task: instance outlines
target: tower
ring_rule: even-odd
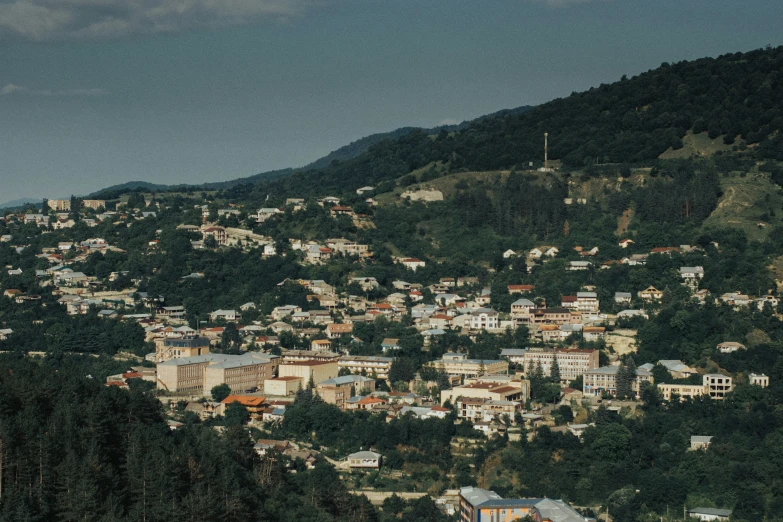
[[[545,140],[544,149],[544,171],[548,173],[548,132],[545,132],[544,135]]]

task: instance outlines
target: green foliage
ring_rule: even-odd
[[[211,395],[212,399],[216,402],[221,402],[231,394],[231,388],[227,384],[223,383],[215,386],[211,390]]]

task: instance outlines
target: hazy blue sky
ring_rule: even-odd
[[[467,119],[500,109],[543,102],[670,62],[782,44],[783,2],[754,0],[417,0],[0,0],[0,200],[85,193],[119,182],[141,180],[166,183],[218,181],[288,166],[298,167],[362,136],[407,125],[428,126]]]

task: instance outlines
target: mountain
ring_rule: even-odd
[[[427,131],[415,130],[392,140],[385,140],[370,146],[368,150],[349,160],[278,179],[258,189],[264,193],[346,191],[366,185],[376,185],[437,164],[451,172],[527,168],[530,161],[539,166],[543,155],[544,132],[549,134],[549,157],[561,160],[566,169],[581,169],[599,164],[614,163],[653,164],[665,151],[682,149],[685,135],[705,133],[712,139],[721,137],[724,144],[741,151],[747,148],[760,159],[783,159],[783,106],[779,102],[783,97],[783,46],[663,65],[632,78],[626,78],[546,103],[520,113],[504,113],[480,119],[455,132],[440,132],[435,140]]]
[[[193,190],[217,190],[273,180],[287,176],[297,171],[305,171],[329,167],[335,161],[340,162],[349,160],[364,153],[372,146],[387,140],[393,140],[415,131],[419,131],[429,134],[436,134],[442,131],[452,132],[460,130],[476,122],[501,115],[518,114],[531,110],[532,106],[521,106],[513,109],[506,109],[468,121],[453,125],[440,126],[428,129],[423,129],[416,127],[403,127],[389,132],[372,134],[350,143],[303,167],[295,169],[291,168],[282,169],[265,172],[254,175],[221,182],[211,182],[200,184],[163,185],[140,181],[129,182],[104,188],[90,195],[98,199],[113,199],[123,193],[137,190],[152,191]]]
[[[20,207],[26,204],[31,203],[41,203],[43,198],[21,198],[9,201],[0,204],[0,209],[13,208]]]

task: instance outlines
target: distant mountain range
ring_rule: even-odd
[[[7,201],[3,203],[0,203],[0,209],[13,208],[20,207],[26,204],[31,203],[41,203],[43,198],[20,198],[13,200]]]

